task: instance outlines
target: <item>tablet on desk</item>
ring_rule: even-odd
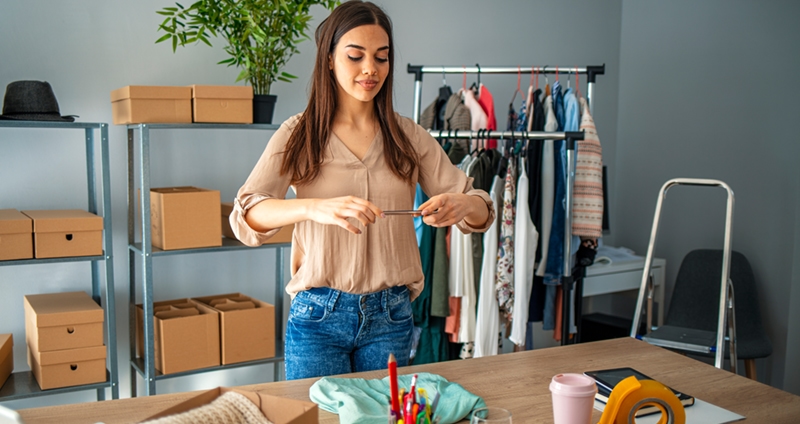
[[[596,395],[596,399],[604,404],[608,402],[611,392],[616,385],[627,377],[634,376],[639,380],[647,379],[648,380],[655,380],[632,368],[627,367],[619,368],[584,372],[584,374],[595,379],[598,391]],[[695,401],[694,396],[679,392],[674,389],[670,388],[679,399],[682,404],[686,407],[693,405]],[[637,417],[648,415],[655,413],[660,412],[656,407],[651,406],[639,409],[636,414]]]

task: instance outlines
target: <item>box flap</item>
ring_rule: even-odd
[[[231,202],[224,202],[222,203],[221,204],[221,212],[222,216],[227,217],[229,217],[233,210],[233,203]]]
[[[253,88],[250,86],[224,86],[202,85],[192,85],[192,98],[225,99],[253,99]]]
[[[191,186],[182,186],[180,187],[171,187],[155,188],[151,188],[151,192],[163,194],[169,194],[192,193],[215,191],[213,190]]]
[[[12,352],[13,348],[13,334],[0,334],[0,361],[7,357]]]
[[[31,233],[33,227],[31,218],[14,209],[0,209],[0,234],[8,234]]]
[[[170,86],[125,86],[111,92],[111,102],[114,102],[126,99],[167,99],[190,100],[192,97],[192,87]]]
[[[104,311],[86,292],[79,291],[75,292],[54,293],[23,296],[26,310],[30,309],[34,314],[32,318],[36,327],[49,327],[70,324],[81,324],[99,322],[104,321]]]
[[[22,213],[33,219],[33,233],[64,232],[93,231],[103,231],[103,218],[84,210],[72,209],[74,210],[44,210],[22,211]]]
[[[45,352],[31,351],[36,357],[38,363],[42,366],[70,363],[72,364],[86,361],[102,359],[106,359],[106,350],[105,346],[95,346],[82,348],[58,350]]]

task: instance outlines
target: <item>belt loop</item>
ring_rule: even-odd
[[[329,297],[326,303],[326,308],[328,312],[332,312],[334,308],[335,304],[337,300],[340,295],[340,290],[330,289]]]

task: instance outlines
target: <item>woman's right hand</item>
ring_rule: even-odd
[[[349,222],[346,218],[354,218],[361,222],[363,227],[376,222],[377,217],[383,217],[383,211],[369,201],[353,196],[344,196],[342,197],[323,199],[315,199],[310,203],[308,213],[308,218],[318,223],[330,225],[337,225],[354,234],[361,234],[361,230]]]

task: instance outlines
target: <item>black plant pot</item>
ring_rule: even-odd
[[[277,95],[261,95],[255,94],[253,100],[253,123],[258,124],[271,124],[273,116],[274,108],[277,99]]]

